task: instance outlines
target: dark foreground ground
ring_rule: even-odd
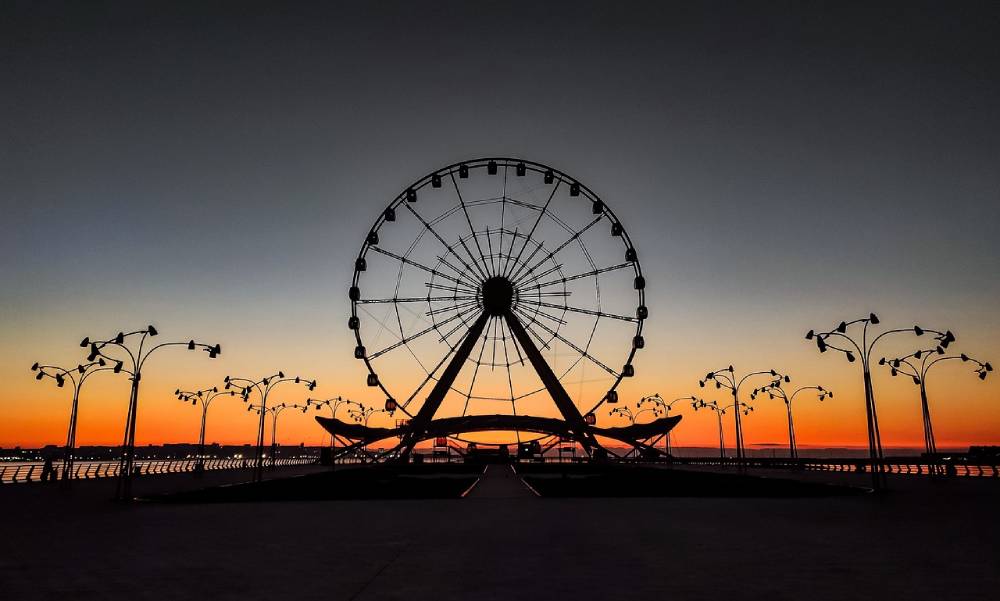
[[[992,599],[1000,588],[1000,527],[997,520],[1000,482],[992,480],[932,481],[925,479],[892,480],[894,491],[880,496],[857,494],[809,496],[538,498],[504,467],[495,466],[465,498],[183,503],[143,502],[127,508],[106,502],[108,482],[85,482],[69,495],[34,485],[0,487],[0,599],[363,599],[769,599]],[[158,489],[149,482],[136,490],[151,494]],[[181,488],[183,475],[165,488]]]

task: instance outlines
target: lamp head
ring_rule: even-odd
[[[838,325],[836,329],[837,332],[841,333],[845,333],[847,328],[847,325],[845,321],[841,321]]]
[[[814,330],[811,329],[806,333],[805,338],[807,340],[812,340],[815,334],[814,335]]]
[[[924,331],[920,326],[916,325],[913,328],[915,335],[920,336],[924,335]]]
[[[873,325],[877,325],[881,322],[880,321],[876,314],[872,313],[870,313],[869,318],[869,322]]]
[[[187,348],[189,350],[194,350],[195,348],[195,343],[193,339],[188,341]]]
[[[39,363],[37,362],[36,362],[30,367],[31,371],[38,371],[39,367]]]
[[[151,336],[156,336],[158,335],[158,331],[156,329],[153,325],[148,325],[147,330],[148,335]]]
[[[85,337],[80,343],[80,347],[82,348],[86,348],[90,345],[90,341],[89,337]]]

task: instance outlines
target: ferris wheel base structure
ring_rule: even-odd
[[[521,415],[468,415],[466,416],[441,418],[430,421],[418,437],[418,441],[467,433],[497,431],[517,431],[551,435],[582,443],[577,430],[562,419]],[[648,439],[668,433],[682,420],[681,416],[669,416],[647,423],[618,427],[601,428],[594,426],[586,426],[585,431],[589,437],[600,437],[615,440],[648,452],[662,455],[663,451],[644,443]],[[332,435],[353,441],[353,445],[343,448],[342,453],[357,447],[392,438],[405,437],[413,432],[409,426],[394,428],[369,427],[336,419],[316,416],[316,421]]]

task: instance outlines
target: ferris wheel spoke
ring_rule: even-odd
[[[469,248],[464,238],[459,238],[460,243],[472,260],[472,264],[475,268],[478,275],[484,279],[487,279],[488,277],[485,270],[479,265],[479,261],[475,258],[472,252]],[[480,252],[480,257],[482,257],[481,250]]]
[[[581,229],[576,231],[566,240],[528,270],[530,272],[536,269],[547,260],[553,257],[571,243],[576,240],[596,224],[602,220],[603,215],[599,215]],[[511,276],[515,279],[523,270],[524,266]],[[514,283],[519,284],[519,279],[516,279]]]
[[[454,328],[443,334],[439,340],[440,341],[445,342],[449,344],[448,339],[450,336],[464,327],[468,328],[470,325],[466,320],[465,322],[465,317],[472,313],[476,312],[475,309],[465,311],[465,312],[461,314],[461,323],[457,324]]]
[[[554,272],[561,270],[563,263],[559,263],[542,272],[540,272],[528,278],[523,280],[517,284],[518,288],[523,287]],[[529,270],[528,274],[531,274],[533,270]]]
[[[476,296],[440,296],[436,297],[430,296],[424,297],[402,297],[384,298],[360,299],[356,301],[359,304],[405,303],[424,302],[441,302],[463,300],[475,300]]]
[[[488,246],[489,253],[488,260],[489,272],[492,277],[496,274],[493,268],[494,255],[492,245],[492,241],[489,226],[486,230],[486,235]]]
[[[454,175],[453,171],[449,173],[453,185],[472,237],[477,247],[479,253],[480,259],[485,260],[484,254],[480,245],[466,205]],[[466,251],[472,259],[472,263],[477,266],[479,273],[485,278],[487,277],[483,269],[479,268],[478,261],[473,256],[470,250],[466,245],[463,238],[459,237],[461,242]]]
[[[628,262],[596,269],[590,271],[558,279],[548,281],[538,284],[527,286],[528,289],[542,288],[554,285],[588,277],[621,269],[633,267],[634,264]]]
[[[442,307],[425,312],[425,316],[432,316],[454,310],[459,310],[478,305],[478,301],[475,297],[471,297],[472,300],[446,307]]]
[[[534,315],[541,315],[554,322],[561,326],[567,325],[567,321],[543,311],[539,308],[536,308]],[[522,311],[522,315],[529,318],[530,321],[535,321],[534,316]]]
[[[394,259],[408,265],[415,267],[433,275],[441,277],[459,285],[466,285],[465,283],[453,277],[438,270],[429,267],[411,259],[399,255],[387,250],[381,248],[377,246],[370,246],[369,248],[374,251]]]
[[[457,319],[463,314],[459,313],[426,328],[418,332],[404,338],[368,356],[368,360],[373,360],[389,352],[407,344],[445,324]]]
[[[567,305],[556,305],[549,303],[527,299],[520,299],[519,302],[551,308],[557,309],[561,309],[583,314],[614,319],[629,322],[639,322],[637,318],[599,311],[580,308]]]
[[[524,363],[524,359],[519,346],[515,337],[509,326],[505,319],[503,326],[505,326],[510,334],[510,337],[514,348],[518,356],[518,361],[523,367]]]
[[[596,365],[600,367],[616,378],[620,377],[620,374],[608,366],[568,339],[557,332],[549,328],[540,322],[536,322],[537,325],[571,348],[575,351],[588,359]]]
[[[503,238],[505,219],[505,212],[507,200],[506,192],[508,172],[508,165],[504,164],[503,183],[501,194],[501,218],[499,228],[498,253],[502,253],[503,245]],[[498,274],[502,273],[500,267],[500,257],[498,256],[496,272]]]
[[[466,283],[467,286],[475,286],[478,284],[472,278],[473,273],[471,271],[463,270],[454,265],[442,256],[438,255],[437,257],[440,262],[454,271],[462,281]]]
[[[433,236],[470,272],[474,269],[456,252],[452,246],[447,243],[428,221],[423,218],[411,205],[410,203],[403,203],[410,213],[416,217]],[[459,270],[457,270],[461,273],[466,273]]]
[[[529,241],[536,230],[543,216],[546,212],[548,207],[562,182],[560,179],[553,188],[543,207],[539,211],[534,223],[528,234],[527,234],[516,259],[514,261],[515,266],[517,265]],[[509,278],[513,277],[513,273],[508,273],[504,275]]]
[[[538,323],[538,320],[531,319],[530,323],[523,324],[525,330],[533,336],[541,344],[542,348],[548,350],[550,347],[549,341],[547,341],[534,330],[531,326],[534,323]],[[527,318],[531,318],[528,314],[515,308],[514,311],[519,314]]]
[[[425,286],[431,289],[436,290],[451,292],[464,295],[474,294],[477,290],[464,286],[460,287],[456,286],[446,286],[430,282],[425,282]]]
[[[510,264],[512,258],[513,252],[513,248],[516,242],[518,234],[518,229],[516,226],[512,234],[510,246],[506,255],[504,265],[501,273],[505,274]]]
[[[469,402],[472,396],[478,372],[482,364],[482,359],[485,349],[487,337],[485,334],[482,338],[482,343],[480,347],[480,351],[474,367],[473,374],[469,386],[467,394],[465,395],[466,399],[464,406],[462,416],[466,415],[467,413]]]
[[[511,365],[507,342],[507,336],[504,334],[503,340],[504,359],[507,367],[506,371],[507,371],[510,395],[510,398],[513,406],[514,391],[512,380],[512,376],[510,367]],[[504,324],[502,325],[498,324],[498,327],[502,330],[504,326],[509,327]],[[499,319],[496,321],[504,321]]]

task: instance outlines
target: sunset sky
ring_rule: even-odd
[[[821,356],[803,334],[876,312],[886,328],[920,326],[955,332],[954,350],[1000,365],[1000,54],[995,19],[982,16],[979,4],[835,3],[801,12],[796,2],[749,9],[733,3],[447,3],[387,5],[304,3],[294,12],[242,2],[211,10],[196,3],[123,3],[114,13],[70,3],[46,16],[13,2],[0,9],[0,202],[0,447],[64,444],[71,392],[32,378],[33,361],[74,366],[86,356],[78,341],[156,325],[162,339],[221,343],[222,357],[169,349],[152,357],[143,376],[137,444],[196,441],[200,414],[171,392],[220,385],[225,374],[258,378],[278,370],[319,380],[315,393],[291,385],[276,390],[272,403],[341,396],[380,406],[384,399],[368,389],[347,323],[353,262],[375,217],[412,181],[447,164],[482,156],[520,156],[559,168],[592,188],[622,220],[640,254],[650,315],[634,377],[618,389],[624,403],[657,392],[669,399],[693,394],[728,402],[723,392],[697,387],[705,372],[734,364],[738,373],[772,368],[835,391],[835,399],[797,398],[796,423],[799,446],[866,445],[861,369],[833,352]],[[981,382],[969,366],[956,361],[935,368],[927,384],[939,448],[1000,443],[1000,384],[995,374]],[[98,373],[81,394],[78,444],[120,444],[128,398],[127,378]],[[878,370],[874,380],[885,446],[922,446],[918,387]],[[209,416],[208,441],[240,445],[254,439],[257,421],[237,399],[219,398]],[[744,423],[747,445],[786,442],[784,405],[764,397]],[[714,445],[716,417],[678,404],[684,419],[674,431],[675,446]],[[327,439],[311,413],[284,413],[278,435],[283,444],[319,444]],[[910,353],[917,338],[900,335],[875,356]],[[622,425],[602,408],[598,425]],[[382,414],[371,425],[390,425]]]

